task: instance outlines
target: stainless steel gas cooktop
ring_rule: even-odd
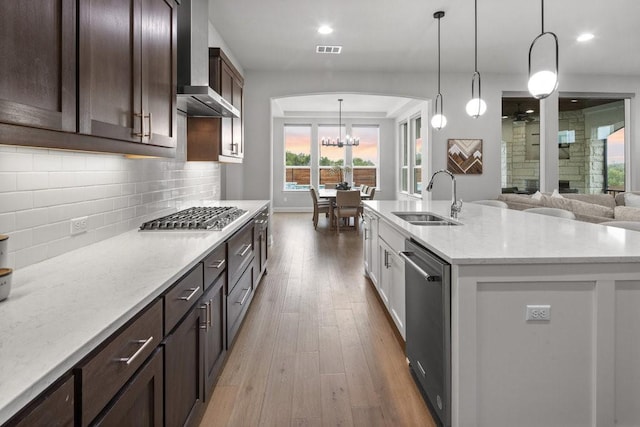
[[[221,230],[247,212],[236,207],[219,206],[217,207],[194,207],[182,210],[172,214],[143,223],[140,227],[140,231],[186,230]]]

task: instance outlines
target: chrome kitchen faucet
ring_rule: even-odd
[[[442,169],[435,172],[432,176],[427,186],[426,190],[430,192],[432,190],[435,176],[441,173],[445,173],[451,177],[452,181],[452,201],[450,213],[451,218],[457,219],[459,211],[461,212],[463,202],[461,200],[457,200],[456,189],[456,183],[455,176],[449,171],[445,169]]]

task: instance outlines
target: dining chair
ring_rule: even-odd
[[[375,195],[376,187],[368,187],[368,191],[367,192],[368,196],[368,200],[373,200]]]
[[[525,209],[524,212],[534,213],[539,214],[557,217],[569,219],[576,219],[575,215],[573,212],[561,209],[556,208],[544,207],[537,207],[533,208]]]
[[[320,213],[325,213],[327,217],[332,215],[332,205],[331,201],[319,201],[316,190],[312,185],[310,188],[310,192],[313,202],[313,216],[312,218],[314,226],[314,229],[317,229],[318,219]]]
[[[497,207],[506,209],[508,207],[507,203],[504,202],[499,200],[478,200],[469,202],[470,203],[489,206]]]
[[[363,193],[368,193],[369,187],[370,186],[365,185],[361,185],[360,187],[360,191]]]
[[[357,233],[359,230],[359,222],[358,218],[361,210],[360,206],[361,202],[360,190],[338,190],[336,194],[336,199],[335,206],[333,209],[333,218],[336,223],[336,232],[340,234],[340,221],[345,218],[349,221],[349,217],[354,219],[354,227]]]
[[[335,189],[337,185],[337,183],[325,183],[324,186],[325,189]]]

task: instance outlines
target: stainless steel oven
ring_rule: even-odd
[[[446,427],[451,426],[451,274],[451,266],[447,263],[412,240],[405,240],[405,251],[400,253],[405,261],[406,307],[406,353],[413,377],[440,424]]]

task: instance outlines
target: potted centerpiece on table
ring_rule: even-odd
[[[352,188],[349,183],[349,179],[351,174],[353,170],[351,166],[347,166],[335,165],[330,170],[330,174],[337,177],[339,183],[336,185],[336,189],[341,190],[348,190]]]

